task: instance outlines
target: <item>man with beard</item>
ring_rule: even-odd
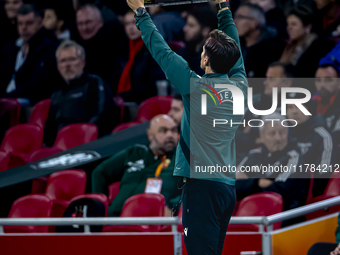
[[[173,173],[175,162],[175,151],[178,140],[178,135],[177,126],[173,119],[166,115],[156,115],[150,122],[150,128],[146,131],[150,142],[149,147],[137,144],[122,151],[111,157],[96,167],[92,174],[92,192],[97,193],[102,193],[108,195],[108,186],[114,182],[120,181],[120,187],[119,192],[109,207],[109,216],[119,216],[125,202],[130,197],[142,193],[146,190],[148,183],[147,178],[154,178],[162,181],[161,187],[159,187],[159,191],[165,197],[166,203],[166,211],[179,201],[180,192],[177,188],[177,177],[173,177]]]
[[[209,36],[209,34],[213,29],[217,27],[217,22],[216,15],[213,14],[211,10],[203,8],[195,10],[189,13],[187,17],[187,22],[183,29],[184,33],[184,37],[186,45],[186,48],[178,52],[182,57],[188,61],[189,67],[199,75],[203,75],[204,71],[200,68],[200,64],[201,54],[202,48],[206,40]]]
[[[180,128],[181,121],[184,107],[182,98],[181,94],[175,94],[171,102],[171,108],[169,112],[168,113],[169,116],[172,117],[175,122],[178,126]]]
[[[318,95],[314,98],[314,102],[316,106],[316,113],[321,114],[325,117],[327,126],[328,128],[334,136],[338,143],[340,143],[340,102],[339,91],[340,87],[339,80],[339,69],[335,65],[329,64],[324,64],[317,69],[315,77],[315,85]]]

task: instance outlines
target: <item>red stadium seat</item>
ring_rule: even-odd
[[[312,198],[309,202],[309,204],[318,202],[331,198],[338,196],[340,196],[340,172],[338,173],[334,172],[331,177],[331,178],[328,183],[323,195]],[[339,205],[328,208],[327,210],[320,210],[306,215],[306,219],[309,220],[319,217],[320,217],[336,212],[340,211],[340,205]]]
[[[63,151],[59,149],[51,147],[47,147],[39,149],[38,150],[32,153],[27,157],[26,162],[32,162],[40,160],[40,159],[54,155],[54,154]],[[48,176],[44,176],[42,177],[36,178],[32,180],[32,187],[31,194],[34,194],[45,193],[46,188],[48,179]]]
[[[8,168],[12,168],[20,165],[24,165],[29,154],[38,149],[42,146],[43,133],[43,129],[35,125],[29,124],[21,124],[13,127],[9,129],[6,133],[1,145],[0,150],[8,152],[10,155],[10,160]]]
[[[120,186],[120,182],[115,182],[108,186],[109,190],[109,197],[108,195],[109,203],[111,204],[115,197],[118,195]]]
[[[20,113],[21,107],[19,102],[14,98],[0,98],[0,116],[4,115],[7,111],[9,113],[10,117],[10,123],[9,127],[12,127],[18,124],[19,124],[20,117]]]
[[[113,129],[113,133],[115,133],[128,128],[131,127],[141,124],[143,122],[137,121],[130,121],[132,122],[123,123],[119,125]]]
[[[26,160],[28,162],[32,162],[37,161],[44,158],[51,156],[57,153],[62,152],[62,150],[58,148],[52,147],[44,147],[46,148],[41,148],[35,151],[29,155],[28,156]]]
[[[7,170],[9,163],[10,158],[8,153],[3,151],[0,151],[0,172]]]
[[[43,128],[44,128],[46,120],[47,120],[49,110],[51,101],[51,99],[47,99],[39,102],[35,105],[29,118],[28,123],[37,125]]]
[[[121,217],[160,217],[164,216],[165,199],[163,195],[159,194],[149,194],[144,193],[138,194],[133,196],[126,200],[126,201],[121,212]],[[103,228],[103,232],[155,232],[161,230],[163,226],[155,225],[137,225],[117,226],[108,226]]]
[[[76,200],[86,198],[93,199],[97,200],[101,202],[105,205],[105,215],[107,218],[108,214],[108,207],[109,203],[108,198],[107,196],[101,193],[90,193],[88,194],[83,194],[75,197],[69,202],[71,203]]]
[[[150,120],[155,116],[159,114],[166,114],[170,111],[172,98],[171,96],[156,96],[154,97],[153,97],[143,101],[140,106],[136,117],[136,121],[146,122],[146,121]]]
[[[87,181],[86,173],[82,170],[71,169],[69,170],[65,170],[51,174],[48,179],[45,195],[49,196],[52,199],[53,203],[52,213],[52,217],[61,217],[69,204],[71,199],[77,196],[84,194],[86,186],[86,179]]]
[[[29,124],[21,124],[13,127],[9,129],[6,133],[1,145],[1,150],[11,153],[17,153],[26,155],[33,152],[33,151],[37,150],[42,147],[43,132],[42,128],[35,125]]]
[[[72,124],[65,127],[58,132],[57,137],[54,143],[53,147],[58,148],[62,150],[66,150],[95,140],[98,138],[98,128],[96,125],[88,123],[82,123],[80,124]]]
[[[117,107],[120,107],[120,123],[124,122],[123,121],[124,115],[125,106],[125,103],[123,98],[117,95],[113,97],[113,100]]]
[[[283,208],[283,199],[281,195],[277,193],[271,192],[263,192],[248,196],[241,200],[236,211],[235,216],[267,216],[282,212]],[[258,225],[250,224],[230,224],[227,231],[258,231]],[[273,229],[275,230],[281,228],[281,222],[274,224]]]
[[[10,212],[8,216],[10,218],[17,218],[30,217],[34,218],[49,217],[51,216],[52,206],[52,200],[47,196],[40,194],[35,194],[33,195],[28,195],[20,198],[15,201],[12,205]],[[48,232],[48,226],[4,226],[4,233],[31,233],[33,232],[44,233]]]

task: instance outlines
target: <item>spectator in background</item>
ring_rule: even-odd
[[[330,166],[336,163],[338,152],[337,145],[332,136],[329,132],[324,118],[321,114],[313,115],[305,115],[295,104],[287,104],[287,115],[289,119],[297,120],[297,126],[290,129],[289,135],[291,141],[297,142],[297,145],[300,150],[300,154],[303,158],[305,163],[315,165],[315,169],[319,167],[322,171],[314,171],[313,196],[314,197],[322,195],[327,185],[332,173],[329,169]],[[302,98],[305,96],[295,93],[289,93],[287,98],[293,99],[296,98]],[[312,103],[310,102],[304,104],[308,111],[313,112]]]
[[[109,134],[117,123],[119,119],[115,111],[112,98],[112,93],[103,79],[95,75],[84,72],[85,63],[85,51],[80,45],[73,41],[64,41],[58,48],[56,52],[58,70],[63,79],[60,85],[61,89],[53,93],[51,99],[51,103],[47,119],[44,130],[44,141],[47,146],[52,146],[59,130],[70,124],[79,123],[92,123],[98,125],[99,137]]]
[[[20,7],[18,11],[18,25],[19,39],[8,44],[5,49],[1,58],[0,73],[0,97],[4,97],[27,98],[32,106],[39,101],[50,97],[55,88],[49,84],[54,81],[58,75],[55,60],[55,52],[57,45],[46,37],[46,31],[42,26],[42,18],[39,11],[32,5],[26,4]]]
[[[92,174],[92,193],[102,193],[108,195],[108,186],[114,182],[120,181],[120,188],[118,194],[109,207],[109,216],[119,216],[125,202],[131,196],[144,193],[148,178],[154,178],[159,176],[163,182],[160,193],[164,195],[166,202],[166,211],[178,203],[181,192],[177,188],[177,177],[173,177],[173,173],[175,162],[175,151],[178,140],[178,133],[176,124],[173,119],[166,115],[157,115],[150,121],[150,127],[147,131],[148,137],[150,142],[149,147],[137,144],[116,154],[100,164],[94,170]],[[160,174],[156,173],[156,168],[162,164],[166,163],[166,159],[170,159],[170,164],[163,165]]]
[[[340,102],[339,91],[340,87],[339,80],[339,69],[335,66],[331,64],[325,64],[317,69],[315,77],[315,86],[318,94],[313,102],[316,104],[316,113],[323,114],[326,119],[326,123],[328,128],[333,134],[340,145]]]
[[[335,232],[336,238],[336,243],[332,243],[320,242],[316,243],[308,250],[308,254],[306,255],[324,255],[322,254],[328,255],[328,254],[332,255],[336,255],[340,254],[340,213],[339,211],[338,220],[338,225]]]
[[[288,38],[288,33],[287,35],[286,27],[287,25],[285,16],[283,11],[281,7],[280,9],[279,2],[276,0],[250,0],[250,3],[259,5],[263,10],[265,12],[266,18],[266,25],[269,26],[276,28],[279,37],[284,38]]]
[[[165,78],[164,73],[153,59],[145,46],[141,36],[141,32],[136,28],[134,14],[132,11],[128,11],[124,16],[124,24],[125,32],[129,40],[129,49],[127,52],[123,51],[119,51],[119,56],[115,66],[111,71],[113,74],[110,82],[113,92],[120,95],[124,100],[126,102],[135,102],[139,103],[148,98],[157,95],[157,90],[155,84],[156,80],[164,80]]]
[[[265,117],[262,119],[274,119],[279,120],[273,122],[269,121],[265,121],[263,126],[260,129],[260,138],[263,145],[257,149],[251,150],[238,166],[238,171],[236,175],[236,189],[237,201],[251,194],[262,192],[275,192],[280,194],[283,198],[283,209],[286,210],[292,209],[305,204],[307,198],[309,183],[309,179],[299,178],[299,172],[294,172],[294,168],[303,163],[294,143],[289,142],[288,137],[288,128],[281,125],[281,121],[285,119],[278,112]],[[268,171],[264,173],[261,172],[261,168],[259,172],[244,172],[245,167],[264,166],[287,166],[290,171]]]
[[[175,94],[172,100],[171,104],[171,108],[169,112],[168,113],[169,116],[172,117],[176,124],[180,127],[183,111],[184,106],[181,94]]]
[[[44,14],[43,24],[46,30],[51,30],[54,32],[56,37],[60,40],[69,40],[70,38],[70,31],[71,30],[67,29],[67,25],[66,23],[67,21],[63,13],[63,10],[61,10],[61,6],[56,6],[51,5],[45,9]]]
[[[319,16],[322,20],[322,29],[318,32],[320,32],[320,34],[332,37],[339,37],[340,33],[340,27],[339,29],[340,21],[340,1],[338,0],[314,0],[316,4],[317,9],[319,10],[318,14]]]
[[[257,5],[249,3],[245,4],[242,4],[237,10],[234,16],[235,23],[240,37],[243,57],[248,78],[253,78],[264,77],[269,64],[279,59],[285,46],[284,41],[277,36],[277,32],[266,27],[266,20],[264,11]],[[254,93],[260,92],[255,89]]]
[[[289,37],[289,42],[284,51],[280,59],[281,62],[294,64],[297,77],[305,78],[306,77],[314,77],[320,59],[324,56],[334,47],[334,43],[320,37],[315,33],[312,32],[313,14],[311,10],[304,6],[298,6],[290,11],[287,18],[287,30]]]
[[[217,28],[217,20],[216,15],[209,9],[205,8],[201,8],[189,12],[187,18],[187,22],[183,29],[184,33],[184,39],[186,44],[186,48],[181,50],[178,53],[188,62],[190,69],[194,70],[198,75],[202,76],[204,73],[200,66],[200,61],[204,43],[209,36],[209,34],[213,29]]]
[[[91,73],[101,77],[108,82],[116,61],[119,45],[120,31],[119,27],[114,28],[109,24],[104,24],[104,20],[98,7],[92,4],[87,4],[80,7],[76,14],[77,29],[79,34],[71,34],[71,38],[80,43],[85,48],[86,56],[87,70]]]
[[[271,63],[268,68],[266,74],[266,78],[263,83],[264,87],[264,91],[253,96],[253,105],[255,109],[260,110],[266,110],[271,108],[273,104],[273,88],[277,88],[277,94],[278,92],[277,100],[278,111],[281,107],[281,87],[291,87],[293,84],[293,80],[294,74],[293,69],[291,65],[284,64],[277,61],[278,62]],[[256,127],[252,127],[248,126],[242,129],[242,126],[238,128],[236,135],[237,149],[237,163],[252,149],[259,145],[260,141],[259,136],[259,129]],[[247,110],[244,118],[247,122],[252,119],[258,119],[258,115],[256,115]]]
[[[154,23],[159,31],[163,37],[167,42],[176,41],[183,41],[183,28],[185,23],[177,6],[173,7],[174,6],[165,7],[167,6],[155,6],[150,8],[149,6],[148,11]]]
[[[3,50],[10,41],[18,38],[17,23],[17,15],[18,9],[22,6],[23,2],[23,0],[6,0],[4,5],[4,9],[0,11],[0,22],[2,30],[1,32],[0,49],[0,55]],[[0,62],[1,60],[1,55],[0,56]]]

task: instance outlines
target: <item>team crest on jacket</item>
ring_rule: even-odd
[[[129,168],[127,170],[128,173],[134,172],[142,170],[145,166],[144,161],[145,160],[142,159],[138,160],[134,162],[129,161],[127,164],[128,164]]]

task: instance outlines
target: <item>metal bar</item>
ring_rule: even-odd
[[[178,5],[189,4],[200,3],[209,2],[213,0],[194,0],[190,1],[190,0],[188,1],[183,1],[173,2],[175,1],[171,2],[172,1],[168,2],[162,2],[151,4],[153,3],[148,4],[147,2],[145,5],[145,7],[162,6],[164,6]]]
[[[4,234],[4,229],[2,225],[0,225],[0,235]]]
[[[332,198],[326,200],[315,203],[297,208],[291,210],[266,217],[265,221],[265,225],[267,225],[291,219],[311,213],[320,210],[328,208],[332,206],[339,205],[340,203],[340,196]]]
[[[273,225],[268,225],[267,228],[267,232],[263,232],[262,235],[262,254],[265,255],[271,255],[272,253],[271,242],[272,244],[272,233],[271,233],[273,229]]]
[[[0,219],[0,225],[71,225],[75,224],[80,225],[166,225],[179,224],[180,220],[176,217],[112,217],[101,218],[97,217],[95,218],[4,218]],[[230,224],[263,224],[266,218],[267,217],[259,217],[231,217]]]
[[[247,217],[231,217],[229,224],[264,224],[266,217],[264,216],[251,216]]]
[[[109,217],[101,218],[97,217],[95,218],[12,218],[0,219],[0,225],[8,225],[6,226],[13,225],[71,225],[75,224],[80,225],[166,225],[179,224],[179,220],[178,217],[120,217],[122,218],[116,217]]]

